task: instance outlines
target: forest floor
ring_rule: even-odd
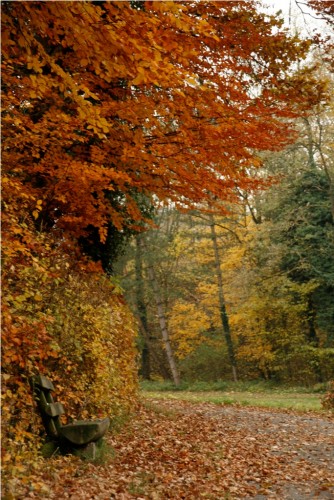
[[[172,500],[274,499],[281,500],[334,499],[334,416],[312,412],[298,413],[294,411],[170,400],[150,399],[143,402],[135,416],[115,435],[109,434],[106,439],[111,451],[103,464],[95,464],[81,461],[74,457],[57,457],[47,460],[29,481],[18,480],[10,498],[20,499],[37,498],[84,500],[131,499]]]

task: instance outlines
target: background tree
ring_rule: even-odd
[[[129,246],[125,256],[121,256],[116,264],[116,270],[122,277],[122,281],[127,299],[139,321],[140,331],[140,344],[143,357],[149,356],[152,361],[153,372],[159,373],[165,377],[172,377],[177,386],[179,382],[178,368],[175,358],[174,346],[170,338],[168,312],[170,307],[178,292],[177,278],[178,260],[175,251],[175,240],[180,214],[174,210],[164,206],[154,218],[154,223],[159,225],[160,231],[152,230],[136,236],[135,245]]]

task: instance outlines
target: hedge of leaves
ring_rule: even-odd
[[[3,300],[2,382],[3,426],[3,462],[6,479],[17,477],[33,464],[43,437],[44,431],[32,397],[29,380],[32,375],[40,372],[52,379],[56,387],[57,397],[65,406],[66,415],[63,421],[106,416],[115,417],[130,411],[136,401],[137,384],[134,339],[134,324],[130,313],[108,277],[93,269],[89,272],[89,265],[72,267],[71,260],[63,254],[49,252],[47,258],[31,259],[30,265],[15,263],[5,268],[4,283],[7,292]]]

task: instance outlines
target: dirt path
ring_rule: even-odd
[[[300,414],[252,408],[222,407],[202,405],[197,407],[179,409],[187,414],[195,413],[209,419],[215,419],[230,433],[243,435],[246,443],[256,441],[259,455],[261,459],[272,456],[277,457],[279,470],[273,475],[278,479],[270,484],[265,470],[261,465],[254,479],[257,484],[257,492],[244,497],[257,499],[282,498],[300,500],[318,498],[327,498],[334,499],[334,421],[313,415]],[[246,444],[244,453],[248,454],[249,450]],[[262,481],[265,487],[263,492],[261,485]]]
[[[72,458],[52,459],[36,479],[36,484],[44,484],[40,489],[29,487],[13,498],[42,498],[82,500],[130,499],[175,500],[272,499],[281,500],[334,499],[334,420],[316,415],[253,408],[173,401],[149,400],[139,411],[137,416],[115,437],[107,437],[115,453],[104,465],[95,465],[81,462]]]

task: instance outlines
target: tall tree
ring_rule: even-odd
[[[296,61],[305,58],[310,44],[283,32],[280,20],[257,13],[255,2],[144,2],[139,10],[132,2],[4,2],[2,7],[3,95],[3,143],[5,215],[4,232],[9,241],[8,251],[23,251],[15,237],[24,231],[19,212],[32,220],[39,231],[53,231],[63,244],[79,238],[95,239],[95,234],[105,244],[112,226],[118,230],[125,226],[137,227],[137,222],[145,217],[137,203],[137,192],[169,199],[183,206],[191,206],[214,196],[218,199],[235,199],[235,185],[257,185],[259,181],[248,177],[248,167],[254,164],[255,149],[279,149],[292,137],[290,124],[279,119],[295,116],[323,95],[322,83],[314,79],[307,67],[294,74],[291,70]]]
[[[148,279],[149,283],[152,288],[156,305],[157,315],[158,316],[160,329],[164,347],[173,379],[175,385],[178,386],[180,383],[180,376],[172,346],[169,332],[168,327],[167,317],[163,302],[162,296],[153,263],[149,260],[147,263],[147,271]],[[141,238],[140,243],[144,251],[146,249],[145,240]]]
[[[313,169],[304,172],[291,188],[286,191],[285,195],[281,198],[280,203],[275,209],[275,216],[282,222],[276,226],[273,237],[284,244],[285,249],[281,259],[281,269],[287,272],[293,281],[299,283],[316,282],[317,286],[310,296],[309,305],[309,338],[317,342],[316,326],[326,333],[328,346],[333,345],[334,333],[334,261],[333,257],[334,243],[334,228],[330,202],[328,194],[329,190],[328,181],[324,173],[318,170]]]
[[[140,332],[142,335],[142,347],[141,351],[142,355],[142,374],[143,378],[149,380],[151,376],[150,349],[150,335],[148,327],[147,309],[145,297],[143,267],[143,256],[141,239],[144,235],[138,234],[136,236],[135,263],[135,279],[136,301],[136,308],[140,326]]]
[[[237,368],[236,361],[235,350],[232,339],[229,319],[227,311],[226,304],[223,287],[223,282],[221,266],[221,261],[219,251],[218,241],[216,232],[215,227],[215,223],[214,216],[210,214],[210,229],[212,242],[214,253],[214,258],[216,271],[216,275],[218,288],[219,306],[221,322],[224,336],[226,341],[228,351],[229,359],[232,369],[233,377],[234,381],[237,381]]]

